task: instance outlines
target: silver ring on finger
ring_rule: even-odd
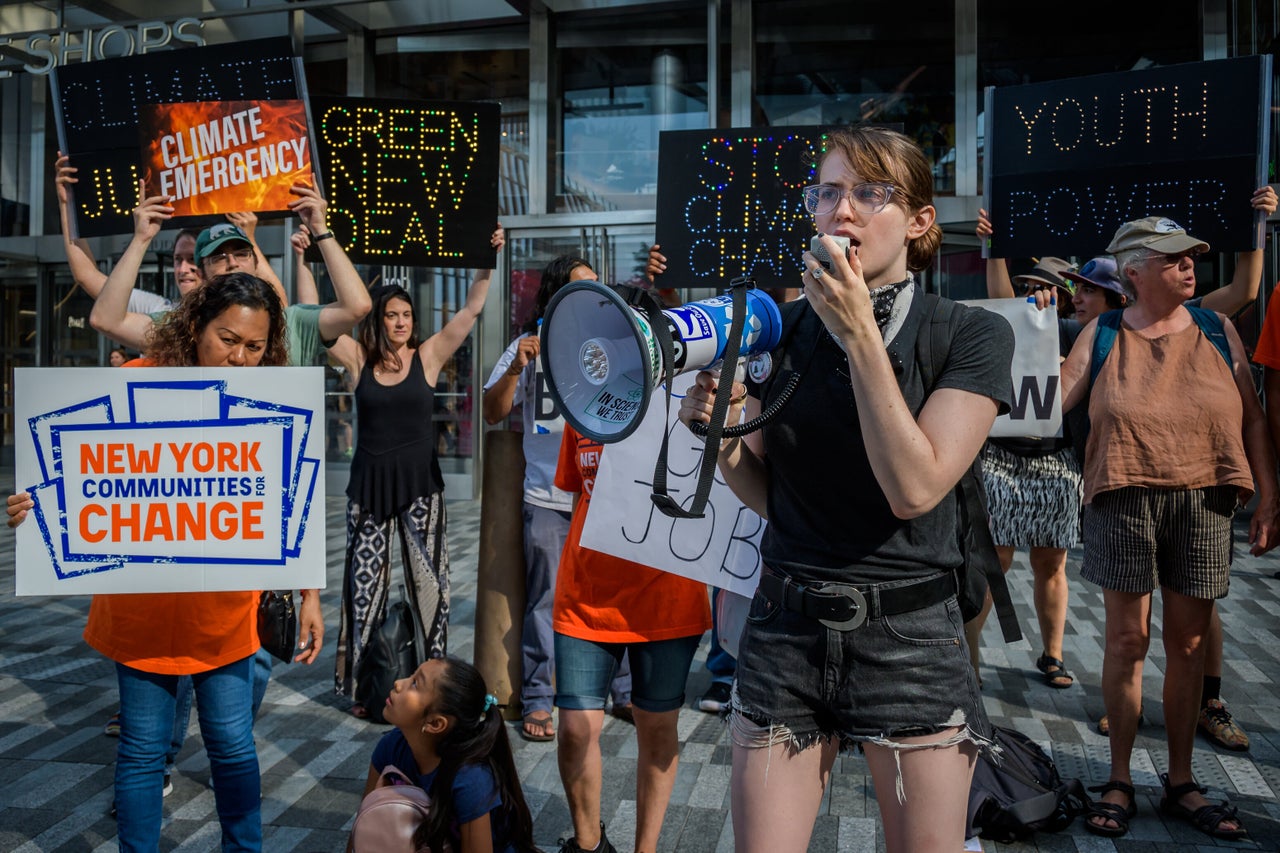
[[[824,269],[820,266],[811,269],[810,273],[812,278],[816,281],[822,278],[825,273]]]

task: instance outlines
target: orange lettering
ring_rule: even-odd
[[[89,473],[100,474],[104,473],[103,466],[103,454],[104,448],[102,444],[92,446],[88,445],[81,445],[81,455],[80,459],[81,463],[80,473],[83,474]]]
[[[235,515],[236,509],[235,505],[229,502],[221,502],[214,505],[210,517],[211,526],[214,537],[221,540],[228,540],[234,537],[238,527]],[[230,517],[229,522],[226,517]]]
[[[173,539],[172,525],[167,505],[163,504],[151,504],[148,509],[144,535],[145,539],[159,538],[169,540]]]
[[[206,538],[205,518],[203,512],[194,513],[190,504],[183,503],[177,505],[178,525],[177,539],[183,541],[190,540],[202,540]]]
[[[106,530],[93,530],[90,526],[91,516],[102,518],[106,516],[106,511],[103,506],[96,504],[89,504],[84,507],[80,514],[80,522],[79,526],[80,536],[87,542],[96,543],[102,541],[106,535]]]
[[[261,513],[264,503],[260,501],[254,501],[243,504],[243,528],[240,537],[246,540],[260,540],[264,538],[264,533],[261,527]]]
[[[112,443],[107,445],[107,473],[126,473],[127,469],[124,466],[124,455],[125,445],[118,443]]]
[[[139,517],[140,509],[139,504],[113,504],[111,510],[112,542],[122,541],[121,528],[128,528],[131,534],[128,541],[139,541],[140,521]]]

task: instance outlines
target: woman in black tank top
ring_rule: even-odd
[[[471,332],[487,297],[492,270],[478,270],[462,307],[439,331],[422,342],[418,335],[411,295],[397,284],[371,288],[372,310],[358,328],[359,340],[343,334],[329,350],[355,380],[357,439],[347,491],[348,547],[344,573],[334,692],[354,698],[353,715],[378,719],[385,696],[363,695],[361,669],[366,647],[385,620],[391,584],[390,545],[393,531],[398,531],[408,594],[425,640],[423,658],[445,655],[449,602],[448,558],[443,480],[436,451],[434,391],[440,373]],[[500,225],[490,238],[495,250],[501,250],[506,238]]]

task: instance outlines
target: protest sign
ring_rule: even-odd
[[[84,237],[133,233],[132,210],[137,206],[139,181],[143,176],[138,137],[143,111],[148,105],[222,101],[260,101],[305,100],[305,81],[300,58],[293,55],[291,40],[281,37],[146,53],[54,68],[49,74],[59,147],[77,169],[79,182],[71,187],[72,235]],[[184,220],[183,226],[222,220],[222,216]]]
[[[1012,362],[1011,377],[1013,403],[1009,413],[998,416],[989,433],[990,437],[1047,437],[1060,436],[1062,423],[1058,318],[1054,309],[1039,310],[1033,302],[1024,298],[965,300],[963,304],[991,311],[1004,317],[1013,329],[1015,346]]]
[[[288,202],[298,197],[289,192],[292,183],[312,183],[310,147],[305,103],[300,100],[211,102],[145,105],[140,110],[141,159],[147,196],[162,195],[171,197],[175,215],[220,214],[242,211],[286,211]]]
[[[1252,190],[1267,183],[1267,161],[1270,154],[1271,56],[1267,54],[1166,66],[986,90],[986,159],[984,195],[995,231],[983,252],[989,257],[1092,256],[1104,250],[1121,223],[1155,214],[1170,218],[1218,251],[1250,250],[1261,244],[1263,216],[1250,208]]]
[[[682,271],[678,286],[725,289],[735,277],[750,276],[760,288],[797,287],[803,270],[802,257],[814,232],[813,219],[803,207],[802,188],[816,182],[816,166],[823,136],[821,126],[717,130],[663,131],[659,138],[659,163],[656,208],[656,237],[670,269]]]
[[[489,269],[494,266],[495,253],[489,242],[498,218],[499,125],[500,107],[495,103],[317,97],[310,100],[317,145],[316,165],[329,189],[328,225],[354,263]]]
[[[17,531],[16,595],[322,588],[325,584],[323,436],[324,393],[321,368],[111,368],[20,368],[15,371],[17,415],[24,428],[16,431],[17,488],[31,493],[36,507]]]
[[[605,445],[581,540],[583,546],[751,597],[758,583],[761,566],[759,544],[766,522],[742,504],[717,473],[713,481],[703,519],[674,519],[661,513],[649,498],[653,492],[652,477],[665,431],[669,433],[667,492],[687,508],[696,490],[704,443],[677,420],[679,403],[696,376],[692,372],[676,377],[670,411],[655,401],[665,400],[665,386],[659,386],[639,427],[626,439]]]

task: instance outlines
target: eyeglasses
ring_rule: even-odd
[[[865,182],[846,190],[832,184],[818,184],[805,187],[803,193],[805,207],[811,215],[825,215],[835,210],[843,198],[848,198],[854,210],[865,216],[873,216],[882,210],[889,202],[895,189],[892,184],[877,182]]]
[[[1149,261],[1150,259],[1159,260],[1164,266],[1179,266],[1184,258],[1189,258],[1194,262],[1204,252],[1199,249],[1192,249],[1183,252],[1170,254],[1164,253],[1152,252],[1148,257]]]
[[[242,265],[246,265],[255,258],[255,251],[252,247],[232,251],[213,254],[206,256],[205,261],[215,268],[225,267],[230,265],[232,259]]]

